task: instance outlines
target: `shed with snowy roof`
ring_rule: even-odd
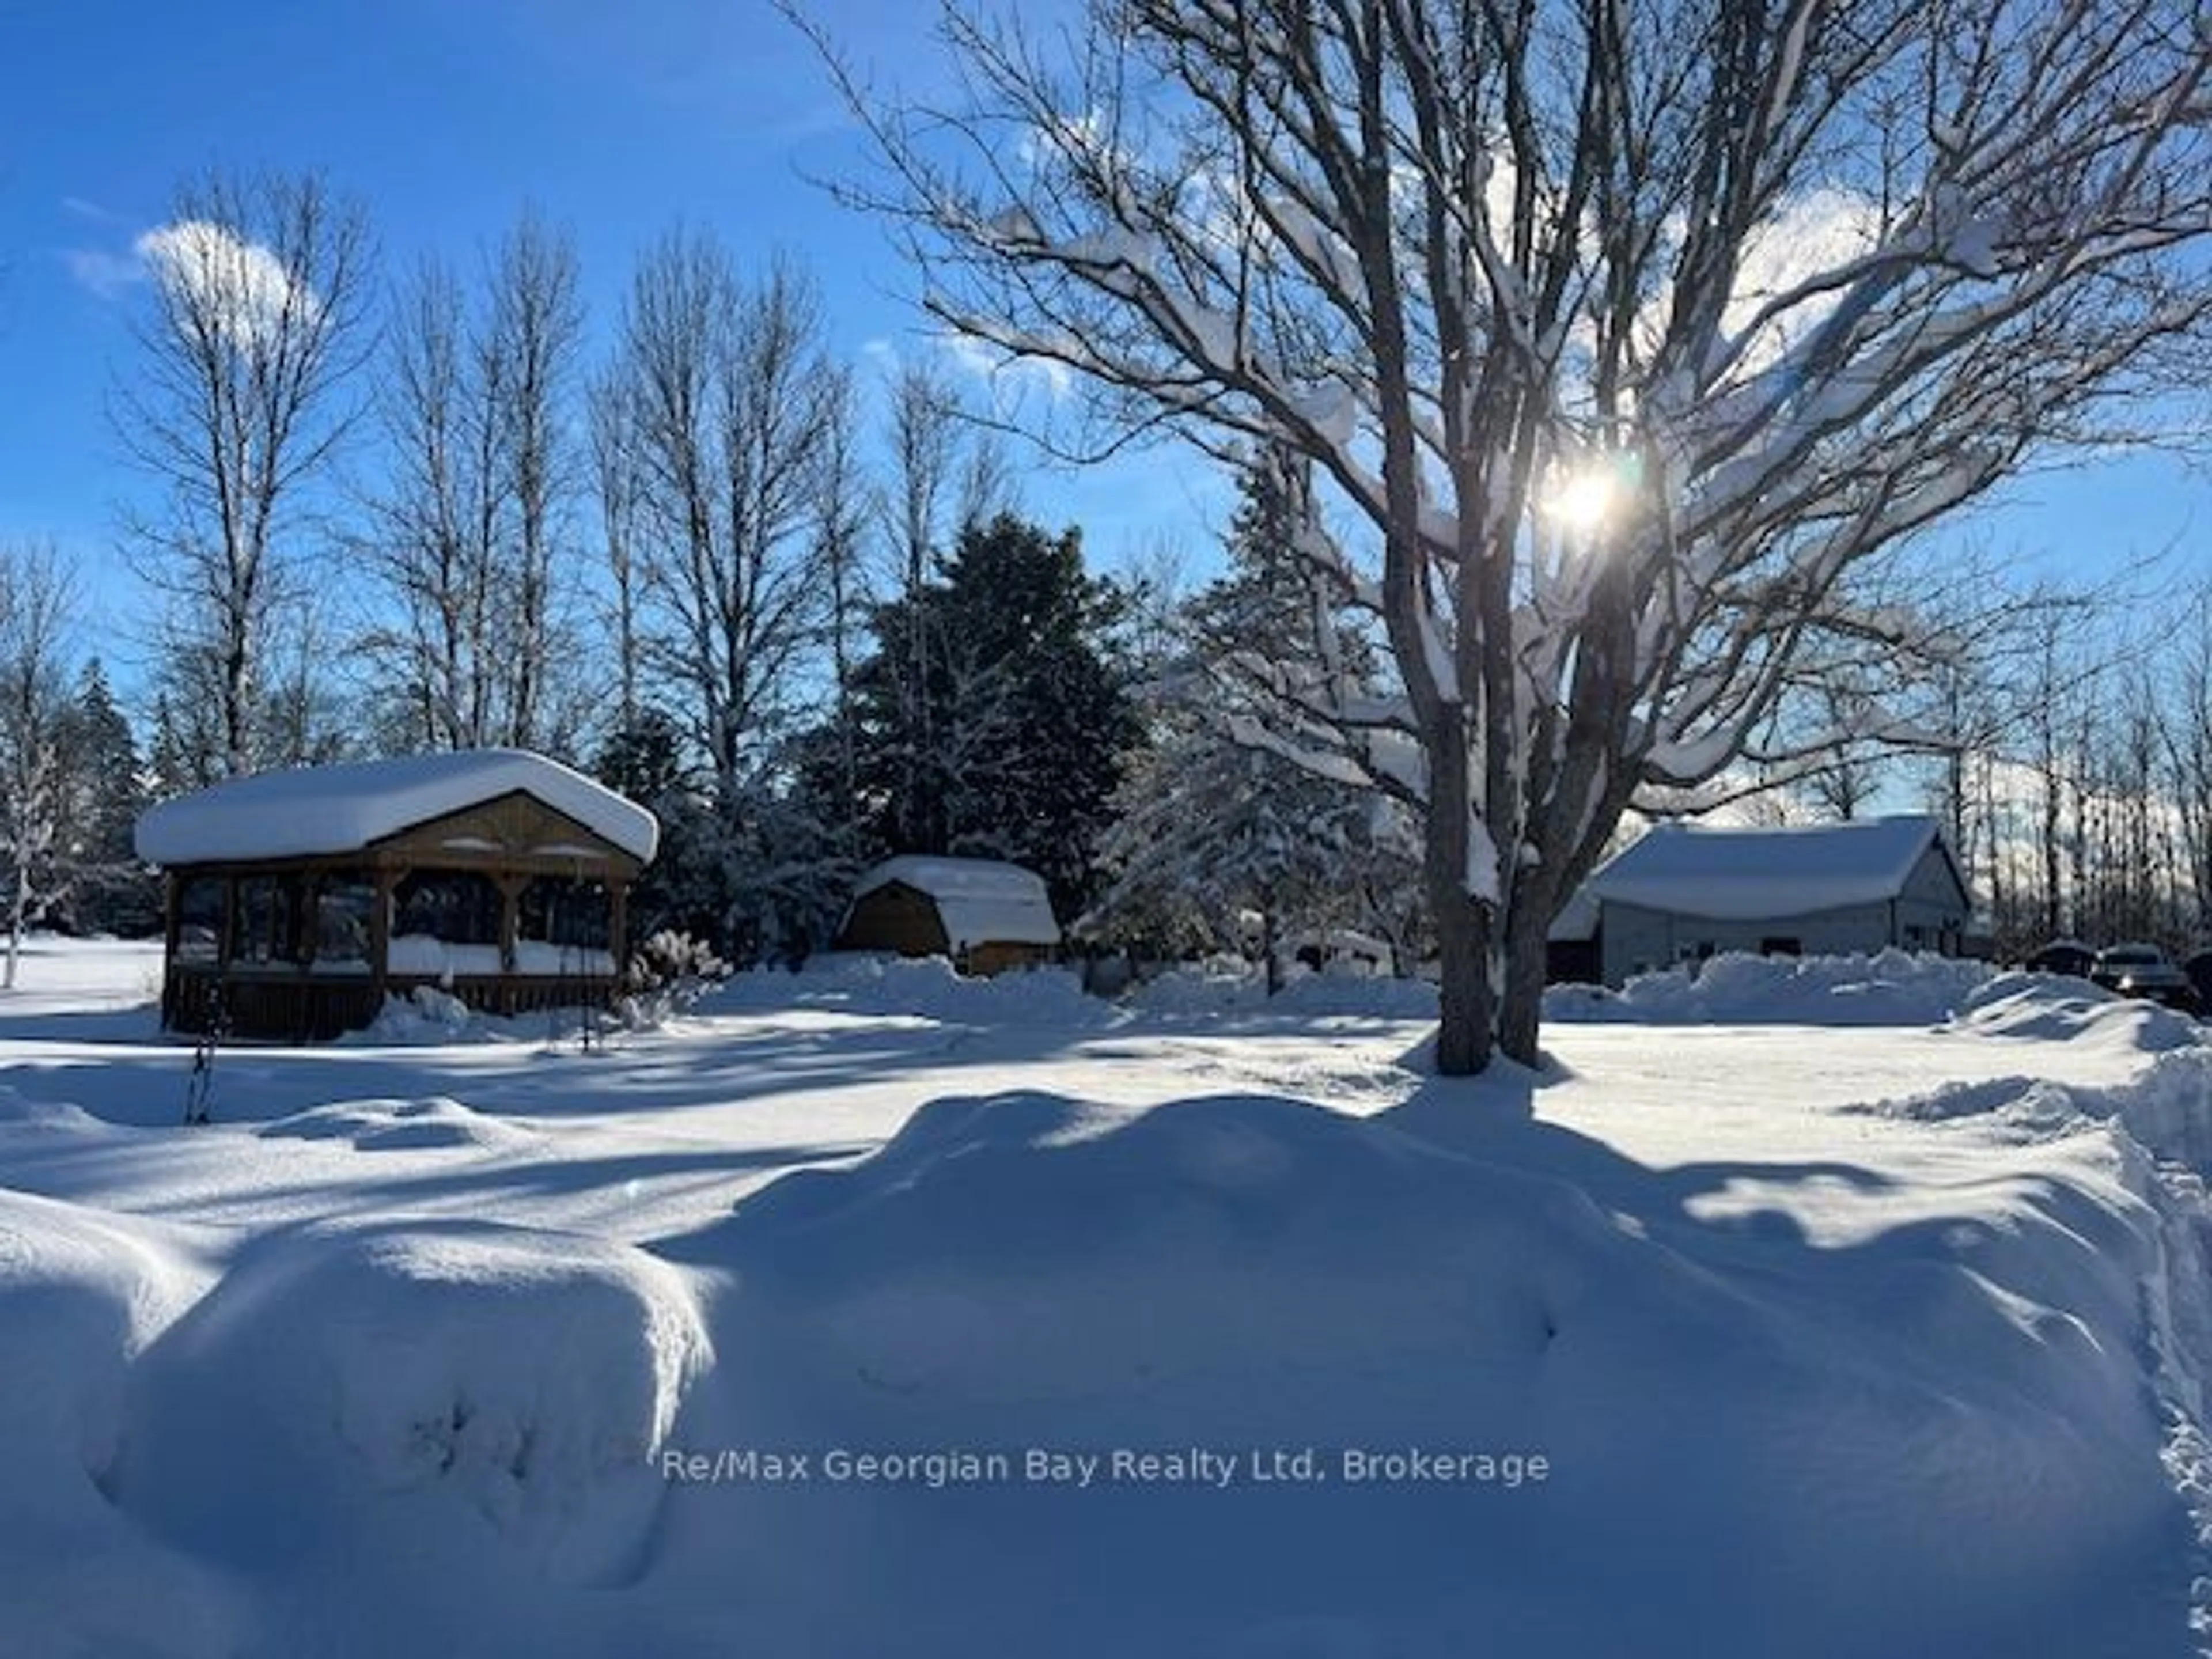
[[[562,764],[526,750],[489,749],[301,769],[242,777],[151,808],[137,825],[138,854],[167,869],[167,940],[162,1010],[167,1029],[296,1040],[328,1037],[372,1022],[389,994],[434,985],[482,1012],[511,1014],[611,1000],[627,954],[627,890],[656,850],[659,826],[650,812]]]
[[[904,956],[945,955],[963,973],[986,975],[1050,961],[1062,938],[1045,883],[1037,873],[1012,863],[979,859],[908,855],[885,860],[861,876],[835,945],[842,950],[893,951]]]
[[[1893,947],[1957,955],[1972,910],[1968,884],[1936,820],[1912,816],[1782,828],[1718,828],[1684,823],[1658,825],[1594,872],[1580,896],[1585,913],[1595,904],[1595,955],[1605,983],[1618,986],[1633,975],[1732,951],[1771,954],[1848,954]]]

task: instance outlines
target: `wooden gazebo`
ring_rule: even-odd
[[[509,1014],[611,1000],[628,954],[626,891],[656,849],[659,824],[647,811],[560,763],[526,751],[492,749],[267,773],[233,781],[150,809],[137,826],[139,854],[167,869],[167,927],[162,1017],[167,1029],[290,1040],[324,1039],[371,1023],[388,995],[434,985],[480,1012]]]

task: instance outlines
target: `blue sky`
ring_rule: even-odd
[[[833,202],[817,179],[852,173],[860,152],[811,47],[762,0],[0,0],[0,535],[50,537],[63,544],[111,608],[128,610],[134,596],[113,550],[117,506],[137,484],[119,458],[105,409],[110,387],[131,362],[132,243],[162,221],[177,181],[204,168],[317,170],[366,205],[389,274],[433,252],[467,269],[527,201],[574,233],[598,331],[611,326],[636,252],[678,221],[715,228],[747,264],[793,252],[820,282],[836,349],[872,372],[884,353],[932,350],[930,326],[911,300],[917,285],[880,225]],[[1146,490],[1036,471],[1025,456],[1024,506],[1048,522],[1080,522],[1094,550],[1114,562],[1168,534],[1202,556],[1225,510],[1225,497],[1189,468],[1149,468]],[[846,0],[817,9],[861,61],[912,86],[926,84],[933,61],[926,5]]]
[[[838,348],[854,357],[930,349],[927,324],[909,299],[917,284],[877,223],[838,207],[811,178],[848,173],[860,160],[854,137],[809,47],[761,0],[0,0],[0,535],[52,536],[78,558],[109,617],[130,611],[133,596],[112,550],[117,505],[133,489],[103,412],[108,386],[130,364],[128,257],[136,237],[161,222],[176,181],[204,167],[319,169],[368,207],[391,272],[433,251],[465,265],[530,201],[576,236],[597,325],[611,324],[636,251],[678,220],[713,227],[747,258],[795,252],[820,280]],[[2071,571],[2099,568],[2185,544],[2212,514],[2212,491],[2168,460],[2139,458],[2083,474],[2033,478],[1968,533]],[[1226,495],[1190,467],[1148,458],[1105,477],[1030,473],[1024,505],[1041,520],[1082,523],[1095,554],[1117,563],[1164,539],[1205,560],[1226,510]],[[927,0],[825,0],[815,9],[861,61],[913,90],[938,73]]]

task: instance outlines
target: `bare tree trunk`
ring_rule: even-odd
[[[12,991],[17,984],[18,962],[23,934],[27,925],[32,895],[30,872],[27,861],[18,860],[11,900],[3,988]]]
[[[611,623],[617,671],[618,730],[632,732],[638,722],[641,659],[638,551],[635,538],[643,475],[629,385],[619,365],[593,379],[588,396],[590,448],[600,514],[605,561],[611,586]]]
[[[1437,1049],[1437,1070],[1443,1076],[1473,1075],[1486,1067],[1492,1050],[1496,1004],[1488,908],[1468,890],[1473,821],[1464,736],[1436,747],[1438,761],[1431,778],[1431,805],[1426,822],[1425,881],[1437,938],[1440,975],[1440,1022]],[[1455,704],[1449,712],[1464,716]]]
[[[494,271],[490,343],[505,366],[495,380],[505,387],[503,459],[514,510],[513,544],[502,578],[507,594],[498,657],[507,665],[501,737],[514,746],[533,747],[544,738],[549,690],[558,667],[554,639],[557,536],[577,483],[574,453],[562,436],[584,323],[578,265],[572,242],[526,212],[501,247]]]

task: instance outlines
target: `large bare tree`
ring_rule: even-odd
[[[364,218],[311,175],[244,179],[214,173],[179,190],[168,222],[139,239],[151,301],[136,324],[138,357],[116,393],[116,421],[124,446],[158,489],[160,497],[125,522],[143,574],[167,599],[168,650],[184,678],[205,687],[216,707],[218,753],[208,757],[218,773],[241,774],[255,766],[262,672],[270,620],[293,592],[301,511],[358,410],[347,385],[370,350],[371,243]]]
[[[757,282],[747,282],[722,244],[703,234],[673,233],[645,253],[635,273],[613,367],[600,394],[603,493],[612,488],[624,505],[623,545],[635,547],[634,629],[644,666],[672,694],[714,775],[719,803],[729,814],[766,764],[802,701],[830,612],[828,560],[837,537],[823,535],[824,515],[836,503],[840,429],[852,412],[845,371],[829,360],[817,290],[799,269],[779,261]],[[634,478],[605,481],[607,465],[635,467]]]
[[[1545,931],[1642,787],[1697,785],[1741,759],[1809,641],[1851,641],[1877,664],[1912,622],[1845,602],[1854,566],[1977,499],[2040,449],[2109,437],[2203,337],[2212,168],[2204,135],[2212,41],[2195,0],[1093,0],[1079,27],[1045,41],[954,7],[943,18],[965,89],[947,107],[921,107],[842,78],[887,168],[854,193],[899,217],[925,264],[932,311],[981,342],[1076,371],[1115,436],[1165,424],[1218,449],[1258,439],[1308,454],[1333,489],[1342,537],[1304,536],[1308,553],[1386,632],[1404,695],[1314,707],[1337,740],[1294,745],[1307,763],[1402,796],[1425,815],[1425,880],[1442,946],[1441,1071],[1536,1058]]]
[[[577,261],[569,239],[526,210],[488,259],[473,295],[442,263],[427,261],[397,293],[376,397],[388,462],[371,509],[368,555],[397,600],[394,617],[372,635],[412,741],[440,747],[544,744],[561,724],[553,691],[559,676],[560,599],[569,520],[583,485],[583,451],[569,437],[583,324]]]

